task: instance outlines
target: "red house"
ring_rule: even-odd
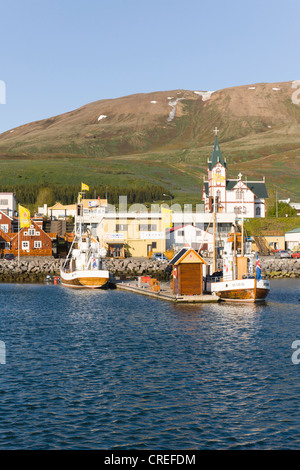
[[[20,247],[20,256],[52,256],[52,242],[53,234],[46,233],[38,223],[31,219],[31,226],[22,228],[19,233],[5,233],[0,228],[0,243],[2,238],[5,243],[5,247],[2,254],[13,253],[16,257],[18,254],[18,250]]]

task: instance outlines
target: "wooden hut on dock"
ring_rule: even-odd
[[[185,247],[176,254],[170,262],[169,264],[173,269],[173,277],[172,281],[173,293],[176,295],[203,295],[203,264],[207,264],[204,260],[194,249]]]

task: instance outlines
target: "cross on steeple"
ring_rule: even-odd
[[[218,127],[215,127],[214,132],[216,136],[217,136],[217,135],[219,131],[217,128]]]

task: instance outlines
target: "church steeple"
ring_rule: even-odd
[[[215,134],[215,138],[214,145],[211,157],[211,161],[207,164],[209,164],[209,168],[210,170],[218,163],[220,163],[225,169],[226,167],[226,163],[223,158],[220,148],[217,135],[219,131],[216,127],[214,130]]]

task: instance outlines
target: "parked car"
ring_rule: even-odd
[[[7,260],[14,260],[15,258],[14,254],[10,253],[8,253],[4,255],[4,259]]]
[[[292,255],[292,258],[296,259],[294,258],[300,258],[300,251],[299,251],[292,253],[291,257]]]
[[[279,251],[275,253],[275,258],[291,258],[291,254],[286,250],[279,250]]]
[[[155,253],[151,256],[151,260],[168,260],[168,259],[164,253]]]

